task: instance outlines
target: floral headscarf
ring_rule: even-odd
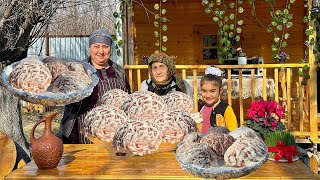
[[[154,84],[161,87],[168,85],[172,80],[172,76],[173,77],[176,79],[176,83],[178,86],[182,91],[182,92],[186,93],[186,89],[183,80],[179,77],[177,76],[176,71],[175,64],[175,60],[166,54],[164,53],[155,53],[150,56],[148,60],[148,68],[151,79]],[[162,82],[157,82],[154,78],[151,72],[152,70],[152,63],[154,62],[159,62],[165,64],[168,68],[169,72],[166,81]]]

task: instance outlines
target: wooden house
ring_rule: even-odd
[[[259,85],[262,99],[275,100],[286,106],[287,110],[286,116],[283,120],[288,130],[293,131],[296,136],[305,139],[310,137],[314,142],[318,142],[317,101],[317,85],[316,68],[312,51],[305,46],[303,42],[312,37],[305,34],[305,30],[313,24],[303,22],[304,15],[308,15],[309,11],[304,5],[304,1],[297,1],[289,7],[293,16],[292,20],[293,28],[285,29],[290,35],[286,47],[281,49],[291,56],[285,64],[280,64],[272,58],[273,52],[271,48],[275,38],[273,33],[268,33],[265,26],[259,26],[259,22],[263,25],[270,24],[272,18],[268,10],[268,4],[263,1],[255,1],[255,17],[251,12],[253,7],[245,0],[241,5],[245,12],[237,14],[237,18],[243,19],[241,38],[237,46],[241,46],[248,57],[258,56],[263,58],[263,64],[233,65],[219,64],[216,54],[209,58],[203,53],[208,49],[213,49],[215,54],[218,47],[214,44],[209,46],[205,44],[205,38],[216,36],[219,28],[218,24],[212,20],[213,15],[204,13],[206,7],[201,4],[201,0],[179,0],[162,2],[153,0],[148,0],[141,3],[133,3],[133,8],[125,11],[126,19],[124,29],[124,62],[133,91],[139,90],[141,81],[148,78],[147,66],[142,64],[142,56],[149,56],[160,47],[155,46],[156,38],[153,32],[158,29],[154,24],[156,13],[154,7],[156,3],[162,8],[166,8],[167,30],[162,32],[169,40],[164,43],[167,48],[166,54],[176,56],[177,73],[184,79],[190,79],[194,87],[194,101],[196,105],[195,110],[198,110],[198,87],[197,79],[204,74],[204,69],[209,65],[214,65],[226,71],[226,78],[228,86],[226,101],[234,108],[240,124],[246,119],[246,110],[252,101],[256,99],[258,91],[251,91],[250,95],[246,97],[240,96],[248,89],[254,89]],[[299,70],[302,71],[304,65],[300,60],[307,57],[311,78],[306,86],[301,85],[302,78],[297,75]],[[233,99],[234,78],[233,69],[239,69],[237,82],[239,96]],[[276,1],[273,9],[283,9],[286,5],[287,1]],[[274,84],[272,88],[273,95],[269,97],[270,89],[267,88],[270,78]],[[257,68],[261,68],[261,81],[254,81],[258,78],[256,73]],[[250,84],[246,83],[246,79],[251,79]],[[313,3],[309,0],[310,8]],[[223,1],[226,3],[231,1]]]

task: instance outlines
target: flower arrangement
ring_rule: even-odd
[[[235,50],[237,51],[238,57],[246,57],[246,53],[244,53],[241,47],[239,47]]]
[[[285,59],[290,59],[289,55],[285,52],[281,52],[275,56],[274,59],[275,59],[280,62],[283,63],[285,62]]]
[[[245,125],[251,128],[262,135],[263,136],[269,132],[281,131],[285,130],[285,126],[284,125],[279,119],[284,117],[285,107],[286,106],[279,106],[279,104],[275,101],[269,101],[261,100],[259,101],[255,101],[251,103],[250,107],[251,108],[247,110],[247,115],[250,119],[245,121]]]

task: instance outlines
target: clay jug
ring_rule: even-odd
[[[30,137],[32,150],[32,155],[36,165],[37,165],[39,169],[49,169],[57,167],[58,164],[62,156],[63,152],[63,143],[60,138],[56,137],[53,133],[51,129],[51,124],[53,117],[57,115],[57,112],[52,112],[44,117],[39,121],[35,124],[31,131]],[[44,121],[45,125],[43,134],[40,138],[36,139],[35,140],[34,133],[34,132],[37,126]]]

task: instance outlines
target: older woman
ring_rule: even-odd
[[[97,102],[101,99],[102,95],[109,90],[114,89],[121,89],[125,91],[130,93],[130,87],[128,82],[125,76],[125,72],[123,68],[109,59],[111,55],[111,51],[112,39],[110,33],[107,31],[102,29],[93,32],[90,36],[89,41],[90,57],[86,61],[91,64],[96,68],[99,81],[96,87],[94,87],[92,94],[88,97],[79,102],[71,104],[65,106],[65,110],[60,129],[62,133],[62,138],[64,143],[91,143],[84,135],[82,131],[82,121],[88,111],[95,107]]]
[[[184,81],[179,77],[178,77],[176,73],[176,69],[174,63],[174,59],[168,56],[167,54],[163,53],[158,53],[156,54],[152,54],[149,58],[148,62],[149,68],[148,66],[149,73],[151,78],[146,80],[141,83],[141,91],[150,91],[155,93],[160,96],[165,95],[170,92],[173,91],[179,91],[183,92],[187,94],[191,97],[193,97],[192,87],[187,83],[189,82]]]

